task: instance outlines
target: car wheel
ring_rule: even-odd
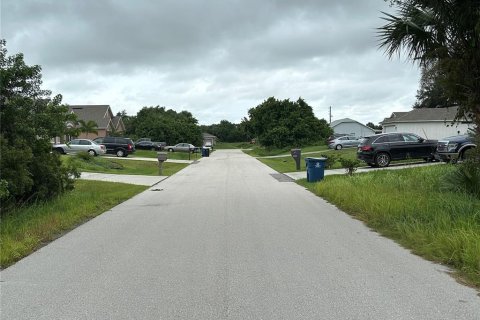
[[[95,151],[93,150],[89,150],[88,153],[92,156],[96,156],[97,155]]]
[[[116,156],[119,157],[124,157],[125,155],[125,154],[124,150],[120,149],[116,151]]]
[[[173,152],[174,150],[171,148],[168,149],[169,152]]]
[[[388,153],[383,152],[378,154],[377,154],[375,158],[375,164],[380,167],[387,167],[389,164],[391,159]]]
[[[335,148],[337,150],[341,150],[342,149],[342,145],[338,144],[340,145],[336,145]]]
[[[61,148],[56,148],[55,151],[61,154],[65,154],[65,151]]]

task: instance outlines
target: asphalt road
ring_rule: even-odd
[[[403,249],[393,242],[370,231],[364,225],[292,182],[280,182],[270,175],[275,171],[239,151],[223,151],[219,150],[142,193],[83,225],[1,272],[1,319],[267,319],[463,319],[480,319],[480,299],[476,291],[455,282],[444,267],[425,261]]]

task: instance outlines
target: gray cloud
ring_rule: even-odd
[[[45,87],[56,93],[62,93],[66,103],[109,103],[115,112],[124,109],[134,115],[142,106],[163,105],[180,110],[189,110],[203,123],[217,122],[223,119],[238,121],[247,114],[248,109],[257,105],[269,96],[296,99],[301,95],[312,106],[319,117],[327,118],[329,105],[333,105],[335,118],[352,117],[362,122],[378,122],[395,110],[408,110],[413,103],[418,81],[418,69],[401,61],[388,61],[376,47],[375,28],[381,25],[380,11],[389,10],[387,3],[378,0],[348,1],[293,0],[289,1],[223,0],[165,0],[159,1],[77,0],[3,0],[1,4],[2,22],[2,36],[7,39],[9,53],[24,52],[27,63],[42,65]]]

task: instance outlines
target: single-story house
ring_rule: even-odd
[[[375,134],[375,130],[357,121],[348,118],[336,120],[331,122],[330,126],[333,130],[335,134],[339,134],[352,136],[359,137],[364,137]]]
[[[449,136],[459,135],[468,133],[469,129],[473,129],[474,124],[471,118],[460,119],[454,122],[455,117],[458,111],[458,107],[450,107],[446,108],[424,108],[414,109],[409,112],[394,112],[389,118],[385,118],[381,123],[384,133],[395,132],[408,132],[413,133],[428,139],[440,139]]]
[[[202,133],[203,142],[203,146],[211,146],[213,147],[215,145],[218,138],[214,135],[207,133]]]

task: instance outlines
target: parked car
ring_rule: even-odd
[[[469,135],[458,135],[444,138],[438,141],[437,147],[436,151],[438,156],[442,161],[455,163],[459,160],[464,160],[467,151],[476,147],[473,137]]]
[[[433,161],[435,158],[435,153],[437,145],[437,140],[426,140],[412,133],[383,133],[366,137],[362,139],[358,147],[357,154],[357,158],[365,162],[371,166],[387,167],[392,160],[419,159],[423,159],[427,161]]]
[[[136,149],[151,150],[163,150],[163,149],[166,145],[166,143],[164,142],[158,142],[148,141],[144,140],[144,141],[135,142],[135,147]]]
[[[62,154],[70,153],[87,152],[93,156],[97,156],[106,153],[106,148],[104,145],[96,143],[97,142],[87,139],[75,139],[70,141],[65,144],[54,144],[52,147],[53,150],[58,152]]]
[[[179,152],[177,151],[184,152],[193,152],[197,149],[194,145],[186,143],[179,143],[173,146],[166,146],[164,149],[170,152]]]
[[[340,150],[343,148],[353,147],[357,147],[358,146],[360,142],[359,138],[358,138],[351,136],[344,136],[334,139],[329,142],[328,147],[331,149]]]
[[[326,144],[327,146],[334,140],[340,137],[345,136],[347,135],[345,134],[341,134],[335,133],[331,135],[326,139]]]
[[[130,138],[118,137],[100,137],[93,140],[96,142],[105,145],[107,154],[114,154],[118,157],[126,157],[130,154],[135,153],[135,147],[133,142]]]

